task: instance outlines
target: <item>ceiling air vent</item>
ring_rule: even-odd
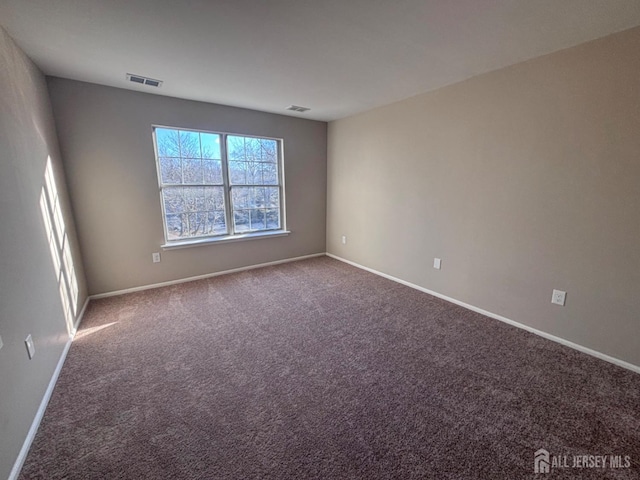
[[[138,75],[132,74],[127,73],[126,78],[130,81],[135,83],[142,84],[154,87],[160,87],[163,82],[159,80],[149,78]]]
[[[287,110],[294,111],[298,112],[303,113],[310,110],[310,108],[294,105],[289,105],[291,106],[287,107]]]

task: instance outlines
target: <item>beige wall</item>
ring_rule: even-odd
[[[326,123],[223,106],[177,99],[55,78],[50,78],[49,84],[71,196],[76,216],[90,294],[97,294],[325,251],[326,183]],[[217,131],[252,134],[283,138],[288,229],[292,232],[290,236],[162,251],[162,263],[152,264],[151,253],[160,251],[164,238],[151,129],[153,124]]]
[[[622,33],[500,70],[442,89],[328,124],[328,252],[640,366],[640,55],[640,27]],[[565,308],[550,304],[553,288],[568,291]],[[432,269],[433,257],[442,257],[442,271]],[[342,234],[349,236],[346,246],[339,241]]]
[[[0,478],[7,478],[22,446],[69,336],[69,331],[60,294],[60,282],[67,282],[54,268],[46,229],[40,207],[40,197],[44,186],[47,157],[50,156],[67,237],[69,241],[79,289],[76,305],[71,306],[70,325],[74,323],[74,310],[78,313],[86,298],[86,288],[71,212],[66,194],[64,177],[45,78],[0,27],[0,335],[4,344],[0,351]],[[37,349],[34,358],[29,361],[24,341],[30,333]]]

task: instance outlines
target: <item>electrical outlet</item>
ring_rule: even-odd
[[[29,359],[32,359],[35,353],[35,346],[31,334],[30,334],[26,337],[25,342]]]
[[[441,269],[441,259],[439,258],[434,258],[433,268],[438,269],[438,270]]]
[[[159,252],[156,252],[152,253],[152,259],[153,263],[158,263],[161,261],[160,254]]]
[[[347,237],[346,235],[342,235],[342,236],[341,240],[343,245],[347,243]]]
[[[551,303],[563,306],[565,305],[566,296],[566,292],[564,291],[556,290],[554,289],[553,291]]]

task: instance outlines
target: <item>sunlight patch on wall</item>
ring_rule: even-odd
[[[54,269],[59,288],[59,292],[64,313],[67,330],[70,336],[76,332],[74,326],[78,304],[78,286],[69,243],[54,176],[50,158],[48,156],[45,169],[44,182],[40,197],[40,206]]]

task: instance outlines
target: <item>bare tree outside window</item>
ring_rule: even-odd
[[[282,229],[282,220],[280,154],[280,141],[274,139],[156,127],[155,136],[157,163],[167,243],[191,238],[224,235],[230,235]]]
[[[275,229],[280,228],[279,201],[280,190],[278,184],[278,165],[277,144],[275,140],[236,136],[229,135],[227,139],[230,185],[232,196],[234,228],[236,232]]]

